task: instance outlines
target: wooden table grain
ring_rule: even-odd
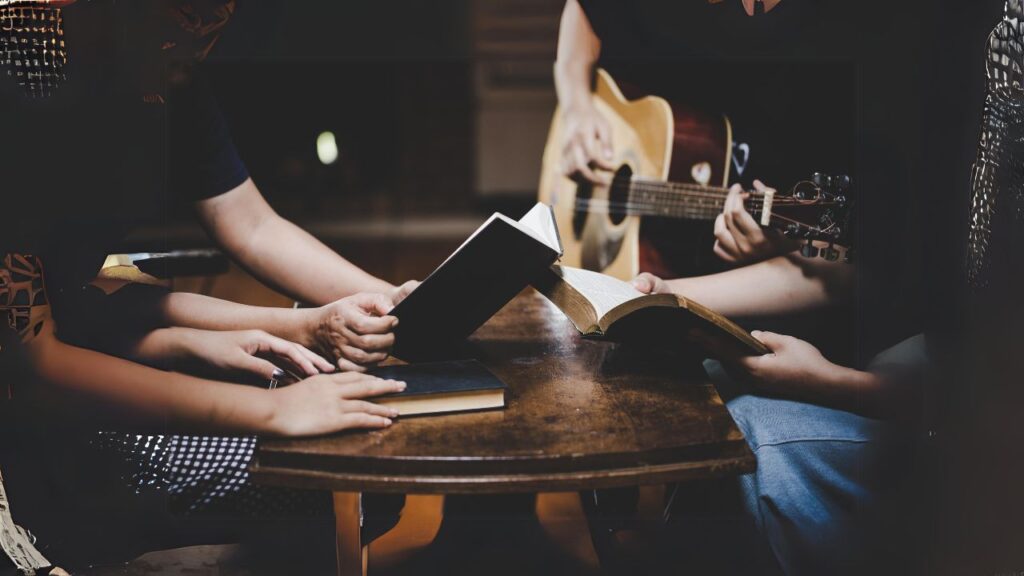
[[[551,492],[663,483],[737,475],[755,469],[755,459],[715,389],[694,360],[682,352],[668,354],[582,339],[565,316],[542,296],[528,288],[472,336],[459,355],[477,358],[509,385],[505,410],[401,419],[387,431],[355,432],[317,438],[261,442],[253,469],[256,482],[334,492],[339,534],[339,573],[360,574],[366,569],[366,550],[359,540],[360,493],[371,492],[466,494],[520,492]]]

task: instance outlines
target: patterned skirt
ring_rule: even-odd
[[[253,436],[142,435],[116,432],[99,432],[92,442],[94,447],[124,463],[122,478],[130,488],[139,493],[155,491],[166,494],[172,512],[187,515],[218,514],[261,517],[328,516],[332,514],[331,500],[327,493],[257,485],[251,482],[249,467],[253,460],[258,440]]]

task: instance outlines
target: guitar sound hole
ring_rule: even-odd
[[[616,173],[613,179],[608,195],[609,200],[608,205],[608,213],[610,221],[617,225],[624,221],[627,216],[631,213],[630,206],[630,186],[633,174],[632,169],[627,165],[623,165]]]

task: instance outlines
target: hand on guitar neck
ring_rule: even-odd
[[[717,216],[714,227],[715,240],[714,253],[724,261],[737,265],[743,265],[795,251],[800,248],[800,242],[787,237],[775,229],[762,227],[747,210],[744,203],[752,195],[737,184],[730,188],[722,213]],[[754,180],[754,191],[762,195],[774,195],[776,191],[766,186],[760,180]]]

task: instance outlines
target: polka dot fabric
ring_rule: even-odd
[[[126,464],[125,482],[137,492],[156,491],[166,493],[173,512],[187,515],[226,514],[257,517],[274,516],[318,516],[331,514],[330,497],[325,493],[255,485],[251,481],[249,467],[254,457],[258,439],[254,436],[139,435],[114,432],[100,432],[92,444],[103,452],[113,453]]]

